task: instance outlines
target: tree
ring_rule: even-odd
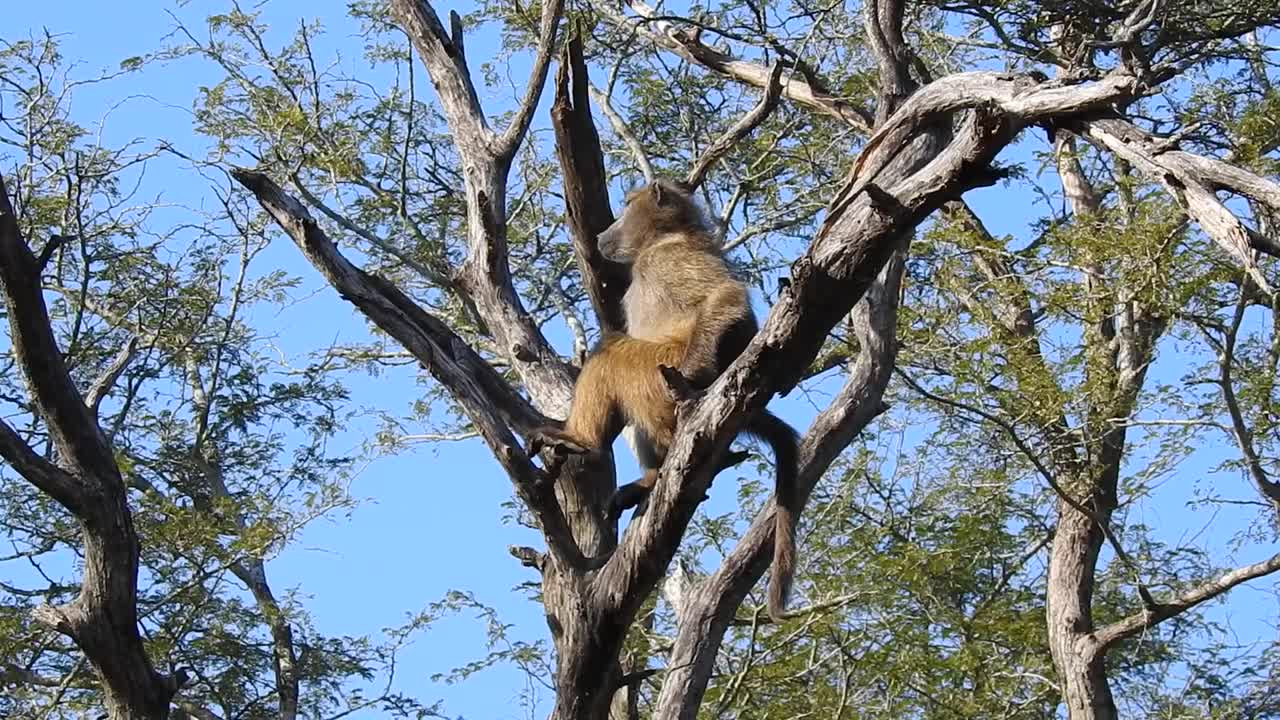
[[[805,431],[801,451],[804,492],[820,499],[812,529],[877,559],[837,552],[814,561],[813,573],[838,576],[847,591],[795,613],[796,627],[771,628],[777,643],[836,644],[849,667],[805,667],[815,711],[883,700],[886,714],[943,715],[970,696],[969,714],[1051,715],[1060,703],[1072,719],[1117,717],[1113,677],[1139,676],[1187,649],[1158,632],[1243,582],[1280,570],[1280,555],[1228,571],[1123,523],[1123,497],[1138,497],[1215,431],[1239,449],[1233,460],[1275,511],[1275,267],[1280,187],[1274,180],[1274,50],[1266,43],[1280,16],[1271,4],[922,3],[870,0],[858,8],[795,6],[791,15],[747,1],[666,14],[640,2],[485,6],[475,16],[442,18],[423,0],[352,6],[370,29],[370,57],[407,66],[407,85],[371,103],[316,64],[306,24],[282,50],[271,50],[258,19],[238,9],[212,19],[207,41],[184,27],[182,50],[217,62],[227,79],[203,93],[196,120],[230,158],[251,160],[229,172],[340,294],[422,365],[497,459],[546,546],[511,551],[537,573],[555,650],[553,718],[631,717],[643,699],[654,718],[693,718],[708,702],[729,713],[751,685],[788,711],[788,687],[765,668],[752,674],[759,622],[737,617],[768,563],[773,524],[766,504],[703,580],[675,571],[664,585],[672,623],[661,674],[647,669],[652,602],[745,415],[842,367],[843,383]],[[543,329],[561,316],[583,352],[588,305],[599,329],[618,329],[625,274],[597,254],[593,238],[612,221],[610,158],[648,177],[659,171],[681,176],[717,208],[729,246],[747,251],[755,271],[791,261],[758,337],[709,390],[681,400],[679,431],[647,511],[618,538],[601,511],[616,482],[612,472],[572,461],[551,478],[525,454],[520,437],[566,409],[574,373]],[[162,715],[181,678],[157,675],[136,633],[138,548],[117,460],[64,368],[40,299],[40,265],[27,242],[43,225],[9,221],[0,237],[14,353],[56,449],[51,461],[8,430],[3,455],[20,474],[82,522],[85,553],[113,571],[102,576],[87,561],[79,604],[108,600],[115,623],[41,614],[85,651],[117,717]],[[1023,244],[990,233],[965,193],[1001,182],[1031,184],[1021,169],[995,160],[1042,130],[1067,204]],[[818,482],[871,422],[889,423],[887,396],[933,423],[939,464],[978,482],[970,489],[929,473],[905,499],[864,454],[844,458],[827,485]],[[492,121],[480,102],[466,26],[497,19],[509,50],[529,49],[530,71],[512,112]],[[892,633],[877,677],[858,656],[857,610],[894,606],[941,618]],[[552,123],[563,196],[555,198],[552,163],[528,135],[554,63]],[[1193,340],[1200,344],[1182,379],[1149,386],[1162,348]],[[843,523],[830,520],[844,502],[826,494],[851,476],[877,492]],[[986,678],[1000,661],[1055,680],[993,689]],[[434,88],[438,110],[416,98],[410,58],[396,35],[403,32]],[[987,548],[990,565],[958,571],[936,557]],[[1132,692],[1127,700],[1172,716],[1183,711],[1169,696]],[[748,658],[732,680],[710,689],[722,653]],[[1268,713],[1263,695],[1223,691],[1240,712]],[[105,662],[103,644],[132,658],[131,672]],[[593,100],[614,133],[602,142],[592,112]],[[798,254],[766,245],[789,237],[805,243]],[[110,513],[84,500],[85,492],[108,495]],[[345,243],[370,256],[367,269],[349,259]],[[897,593],[877,577],[886,572],[904,577]],[[963,463],[976,452],[995,460],[988,468]],[[695,543],[724,537],[695,527]],[[903,508],[919,525],[891,522]],[[1025,570],[1043,556],[1045,578]],[[1213,89],[1225,77],[1238,93]],[[630,122],[613,102],[630,102]]]
[[[313,717],[348,707],[351,680],[383,673],[394,662],[395,644],[324,636],[310,627],[306,610],[272,583],[265,564],[308,523],[352,506],[346,487],[355,458],[332,453],[328,444],[351,413],[344,388],[327,368],[335,356],[322,352],[296,366],[277,357],[271,337],[245,320],[260,306],[276,306],[297,280],[275,270],[259,271],[268,225],[252,217],[247,202],[212,190],[216,210],[189,212],[148,196],[145,175],[166,154],[135,141],[116,148],[103,144],[101,129],[78,125],[69,114],[73,93],[113,80],[117,73],[77,80],[61,57],[56,38],[48,35],[7,44],[0,54],[2,141],[25,152],[8,157],[0,213],[8,338],[0,387],[5,407],[0,433],[6,465],[28,482],[0,484],[3,527],[14,552],[6,555],[6,581],[0,584],[0,679],[6,688],[0,712],[11,717],[77,717],[103,706],[114,717],[168,717],[172,706],[200,717]],[[366,699],[371,706],[416,707],[386,692]],[[62,579],[69,554],[83,570],[78,586]],[[126,63],[117,75],[135,72],[142,61]],[[34,572],[9,576],[18,564]]]

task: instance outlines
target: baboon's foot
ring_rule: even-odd
[[[550,427],[543,427],[532,432],[528,438],[528,451],[530,456],[539,455],[545,450],[551,450],[554,455],[559,456],[591,454],[591,449],[579,443],[561,429]]]
[[[651,489],[634,482],[619,487],[611,497],[607,511],[607,517],[610,524],[616,524],[624,510],[634,507],[638,508],[634,516],[642,514]]]

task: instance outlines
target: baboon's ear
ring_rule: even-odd
[[[659,206],[663,205],[666,199],[665,195],[666,193],[661,182],[654,182],[651,186],[651,191],[655,204]]]

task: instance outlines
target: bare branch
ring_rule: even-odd
[[[538,44],[524,97],[509,126],[500,140],[496,155],[508,162],[514,156],[526,133],[540,99],[553,55],[558,25],[564,8],[564,0],[543,0]]]
[[[702,700],[725,629],[733,623],[737,609],[769,565],[775,524],[771,504],[761,511],[719,568],[696,588],[682,593],[677,634],[658,704],[660,718],[680,717],[696,709]],[[844,385],[831,404],[815,420],[801,441],[799,474],[802,503],[839,453],[876,417],[886,409],[882,400],[895,362],[897,350],[896,332],[897,304],[906,251],[896,253],[851,315],[853,330],[861,350]]]
[[[600,107],[613,130],[622,140],[630,152],[634,161],[644,178],[646,183],[652,182],[656,175],[642,144],[630,128],[624,119],[612,105],[609,96],[592,85],[589,90],[591,96]]]
[[[734,124],[721,136],[709,145],[690,170],[683,183],[691,190],[701,186],[712,166],[749,134],[770,115],[778,103],[782,87],[781,82],[784,66],[780,63],[775,63],[770,73],[768,83],[760,102]]]
[[[467,215],[467,255],[453,278],[459,292],[472,305],[504,355],[519,374],[525,388],[541,407],[557,415],[567,408],[571,397],[572,373],[545,338],[524,307],[514,287],[509,264],[506,203],[507,181],[512,157],[528,125],[528,115],[519,116],[502,140],[489,131],[468,72],[460,41],[460,21],[454,21],[456,39],[447,35],[428,0],[393,0],[392,14],[408,33],[432,79],[463,165]],[[532,114],[546,75],[545,54],[550,53],[562,3],[550,0],[544,5],[542,46],[531,77],[525,111]]]
[[[271,634],[273,669],[276,681],[277,713],[278,720],[294,720],[298,715],[299,706],[300,678],[297,652],[289,619],[280,606],[268,582],[262,558],[251,557],[231,564],[228,568],[250,591]]]
[[[489,129],[471,78],[462,46],[460,33],[455,41],[444,28],[429,0],[393,0],[390,7],[393,16],[406,33],[426,67],[434,85],[450,128],[460,145],[473,150],[483,149],[487,152],[495,137]]]
[[[42,272],[47,267],[53,256],[57,251],[61,247],[71,238],[68,236],[60,234],[53,234],[49,239],[41,250],[37,260],[37,266]]]
[[[187,701],[182,700],[178,700],[174,703],[180,711],[184,712],[191,717],[197,720],[223,720],[223,718],[207,708],[203,706]]]
[[[544,553],[539,552],[533,548],[522,546],[509,546],[508,551],[513,557],[520,561],[522,565],[533,568],[541,572],[545,567],[546,561],[546,557]]]
[[[1157,602],[1152,606],[1109,625],[1094,633],[1093,637],[1100,652],[1123,640],[1134,636],[1186,611],[1218,596],[1247,581],[1273,573],[1280,569],[1280,553],[1266,560],[1232,570],[1216,578],[1177,595],[1165,602]]]
[[[1161,183],[1213,241],[1220,246],[1243,267],[1260,287],[1270,292],[1269,284],[1257,266],[1255,250],[1269,248],[1269,243],[1254,244],[1258,235],[1245,226],[1215,195],[1217,189],[1229,189],[1272,207],[1280,207],[1280,185],[1222,163],[1179,151],[1153,152],[1156,140],[1124,120],[1107,119],[1081,122],[1082,135],[1091,142],[1112,152],[1137,168],[1151,179]]]
[[[518,445],[511,428],[526,432],[547,421],[514,392],[497,373],[446,325],[426,312],[389,282],[352,265],[322,231],[301,203],[284,193],[276,183],[262,173],[235,169],[231,175],[254,194],[258,201],[336,290],[415,355],[433,377],[452,393],[510,477],[518,492],[539,520],[553,557],[565,567],[582,567],[585,562],[572,537],[550,483],[546,482]]]
[[[952,74],[929,84],[910,96],[894,114],[868,140],[850,172],[850,178],[864,177],[869,172],[874,174],[893,160],[910,137],[931,119],[966,108],[987,107],[1002,114],[1008,120],[1024,126],[1055,117],[1079,114],[1106,109],[1116,100],[1130,96],[1137,91],[1137,78],[1123,74],[1111,74],[1096,82],[1079,85],[1065,85],[1051,82],[1039,83],[1032,77],[982,71]],[[867,187],[867,181],[848,185],[842,193],[851,199]],[[834,208],[840,208],[841,202],[833,202]]]
[[[610,24],[631,29],[655,44],[713,72],[761,89],[769,87],[770,68],[764,65],[739,59],[708,46],[699,41],[695,34],[675,27],[668,21],[655,19],[658,15],[653,8],[639,0],[628,0],[627,5],[640,17],[640,21],[630,19],[620,13],[613,2],[595,2],[591,4]],[[857,129],[869,133],[873,120],[867,112],[832,95],[826,88],[812,84],[812,80],[792,75],[783,80],[782,96],[835,118]]]
[[[1242,287],[1236,304],[1231,323],[1227,328],[1218,360],[1219,368],[1218,382],[1231,422],[1230,431],[1244,459],[1247,472],[1258,490],[1271,504],[1274,510],[1280,511],[1280,483],[1270,479],[1253,441],[1253,436],[1246,424],[1235,390],[1232,367],[1236,360],[1235,351],[1239,330],[1249,303],[1250,288]]]
[[[137,336],[130,336],[125,344],[109,364],[100,377],[92,384],[87,393],[86,402],[92,416],[96,421],[101,403],[111,391],[119,378],[136,357],[138,341]]]
[[[599,137],[592,118],[589,99],[589,81],[580,32],[574,32],[564,45],[557,74],[555,99],[551,111],[556,141],[556,150],[563,177],[566,212],[582,283],[604,330],[621,330],[625,325],[620,301],[630,282],[628,267],[607,260],[597,251],[596,236],[614,222],[608,191],[608,184]]]
[[[444,323],[425,311],[390,283],[351,264],[315,222],[303,205],[288,195],[263,173],[237,169],[231,175],[252,193],[313,264],[339,292],[383,330],[399,341],[428,371],[466,403],[495,408],[501,423],[524,432],[545,423],[546,419],[522,398],[481,358]],[[488,372],[474,378],[467,370],[489,367]],[[466,357],[454,356],[454,349],[465,349]]]

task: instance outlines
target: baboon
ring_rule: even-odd
[[[677,369],[693,388],[704,389],[740,355],[759,328],[744,284],[734,277],[699,207],[683,189],[664,180],[628,194],[622,216],[597,238],[602,256],[631,267],[632,281],[623,299],[627,334],[608,333],[582,366],[565,428],[544,427],[531,436],[531,451],[535,453],[544,445],[557,445],[569,452],[598,455],[608,449],[626,424],[632,425],[637,434],[637,455],[644,472],[638,481],[620,487],[610,501],[610,519],[616,521],[622,510],[642,503],[653,488],[675,432],[675,404],[659,366]],[[798,513],[796,432],[788,424],[763,408],[746,423],[744,431],[770,444],[777,466],[774,554],[768,599],[768,610],[775,619],[782,615],[794,573],[794,530]]]

